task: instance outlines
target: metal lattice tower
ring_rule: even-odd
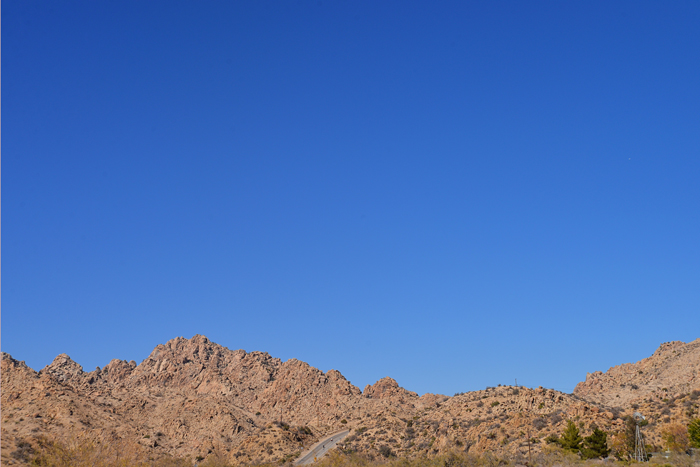
[[[646,418],[640,413],[635,411],[634,415],[634,419],[636,423],[635,436],[635,450],[634,454],[633,459],[639,462],[646,462],[648,459],[644,443],[644,440],[640,428],[640,423]]]

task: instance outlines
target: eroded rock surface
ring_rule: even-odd
[[[193,458],[220,455],[233,462],[244,464],[292,460],[295,455],[327,433],[349,428],[352,434],[344,440],[343,448],[379,455],[379,450],[388,448],[396,454],[409,457],[441,454],[456,449],[479,453],[489,451],[518,457],[527,452],[529,439],[540,441],[529,446],[539,451],[546,436],[562,432],[568,418],[582,423],[584,437],[594,424],[611,433],[622,429],[624,414],[641,409],[650,421],[646,434],[648,443],[660,443],[659,432],[669,422],[686,422],[698,412],[700,341],[664,343],[650,358],[589,375],[571,395],[543,388],[496,387],[449,397],[437,394],[418,395],[401,387],[395,380],[385,377],[361,391],[336,370],[322,371],[294,358],[284,362],[265,353],[229,349],[198,335],[188,339],[179,337],[157,346],[141,364],[114,359],[103,368],[88,372],[63,353],[38,373],[6,353],[2,353],[2,465],[22,464],[16,453],[20,444],[43,435],[67,440],[85,433],[105,439],[124,440],[140,446],[154,458],[171,455]]]

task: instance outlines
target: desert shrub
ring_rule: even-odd
[[[613,437],[612,447],[615,455],[619,458],[626,456],[631,456],[635,451],[636,421],[630,416],[626,416],[624,420],[624,427],[623,431],[616,433]]]
[[[621,409],[616,407],[615,407],[611,409],[611,412],[613,415],[612,419],[615,420],[619,418],[621,413]]]
[[[33,446],[28,442],[24,440],[20,440],[16,443],[17,449],[10,453],[11,457],[21,462],[27,463],[35,453]]]
[[[38,438],[36,451],[31,457],[31,465],[39,467],[138,467],[154,466],[163,467],[169,466],[176,467],[191,466],[191,461],[186,459],[166,457],[154,462],[149,460],[147,454],[141,446],[136,443],[124,440],[114,439],[101,439],[84,436],[80,437],[76,436],[64,442],[44,437]]]
[[[552,424],[556,424],[562,421],[563,420],[561,416],[558,412],[554,412],[549,416],[550,420],[551,425]]]
[[[230,463],[225,455],[221,453],[217,452],[213,452],[207,456],[203,463],[198,464],[201,467],[229,467]]]
[[[693,419],[689,424],[687,430],[689,442],[690,446],[694,448],[700,448],[700,419]]]
[[[379,452],[383,457],[387,458],[396,456],[389,446],[385,445],[381,445],[379,448]]]
[[[540,430],[547,426],[547,422],[543,419],[541,418],[537,418],[532,421],[532,425],[535,429]]]
[[[493,407],[497,406],[501,403],[499,401],[495,401],[490,404],[492,408]]]
[[[662,430],[661,436],[667,450],[674,452],[683,452],[687,451],[689,447],[688,430],[685,426],[678,424],[674,424],[666,427]]]
[[[297,426],[295,429],[296,433],[300,436],[311,435],[313,434],[312,430],[307,426]]]

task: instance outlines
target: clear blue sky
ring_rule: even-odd
[[[2,349],[38,370],[64,352],[90,371],[114,358],[142,361],[159,342],[200,334],[232,349],[261,350],[283,359],[297,358],[326,371],[335,367],[360,388],[388,375],[410,390],[448,394],[515,382],[570,391],[587,373],[648,356],[664,341],[700,338],[700,2],[354,2],[318,1],[178,2],[94,1],[50,3],[33,0],[2,3]]]

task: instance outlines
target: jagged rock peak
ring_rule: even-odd
[[[48,373],[60,382],[68,382],[80,376],[84,373],[83,367],[74,361],[66,354],[62,353],[55,357],[52,363],[46,366],[40,373]]]
[[[26,364],[24,361],[20,361],[15,359],[9,353],[3,352],[2,353],[2,360],[5,365],[9,365],[16,368],[21,368],[29,370],[30,369]]]
[[[372,385],[367,385],[363,391],[363,395],[368,398],[383,399],[401,397],[418,398],[418,394],[400,387],[396,381],[389,377],[384,377]]]
[[[674,341],[662,343],[652,356],[653,357],[657,357],[665,354],[671,352],[676,351],[676,353],[683,348],[687,346],[697,346],[700,342],[698,340],[688,343],[681,341]]]

